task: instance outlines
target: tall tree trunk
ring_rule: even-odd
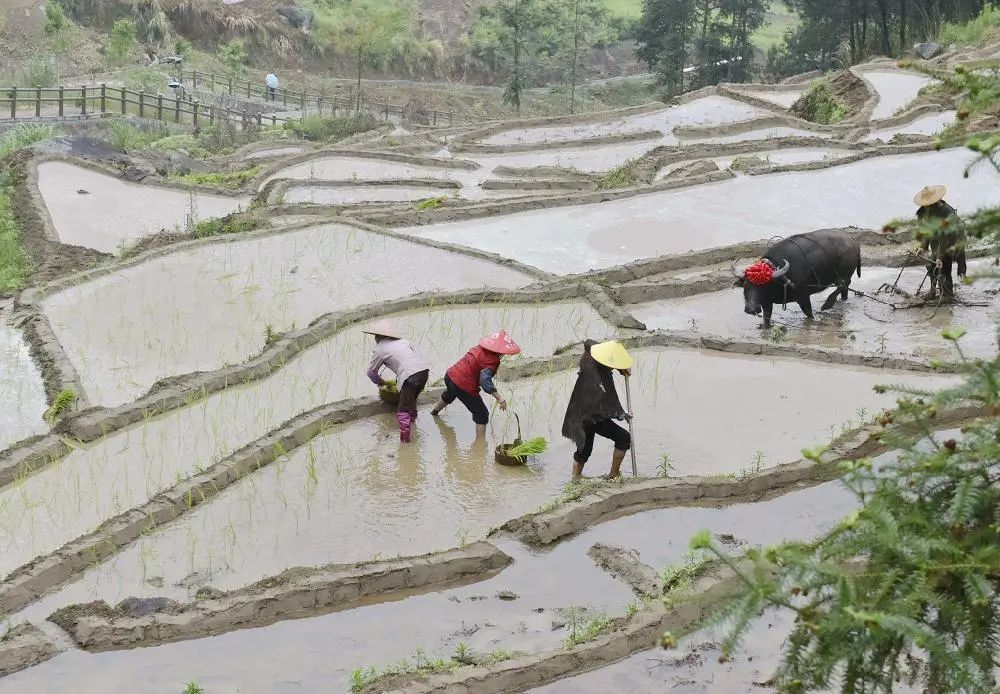
[[[580,32],[579,28],[580,16],[580,0],[575,0],[574,7],[575,14],[574,21],[574,31],[573,54],[571,77],[572,82],[571,89],[571,114],[575,113],[575,95],[577,80],[577,70],[578,56]]]
[[[905,53],[907,46],[907,40],[908,4],[907,0],[899,0],[899,41],[900,39],[899,49],[901,53]]]
[[[516,112],[519,114],[521,109],[520,98],[521,76],[520,71],[520,45],[521,37],[520,33],[521,29],[520,4],[519,0],[515,0],[514,52],[513,56],[514,66],[514,76],[516,92],[515,101]]]
[[[880,27],[881,49],[882,54],[888,56],[891,54],[891,43],[888,12],[888,0],[878,0],[879,18]]]
[[[850,60],[853,65],[860,61],[858,57],[857,34],[856,0],[849,0],[848,4],[849,26],[849,30]]]
[[[710,16],[712,8],[711,5],[711,0],[702,0],[702,8],[701,45],[698,60],[703,70],[710,60],[707,43]]]
[[[361,87],[362,79],[363,57],[363,48],[359,45],[357,59],[358,63],[357,86],[357,101],[356,112],[360,114],[361,106]]]
[[[869,0],[861,0],[862,4],[862,26],[860,46],[859,61],[865,59],[868,48],[868,20]]]

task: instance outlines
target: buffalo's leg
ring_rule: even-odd
[[[841,285],[841,301],[847,301],[849,296],[849,291],[850,283],[849,281],[845,284]]]
[[[763,319],[763,326],[765,329],[771,327],[771,320],[773,309],[773,304],[769,302],[762,303]]]
[[[806,296],[798,300],[797,302],[803,312],[808,319],[813,319],[814,317],[810,297]]]
[[[837,296],[843,293],[841,289],[837,288],[828,296],[821,308],[821,310],[825,311],[831,309],[836,304]],[[844,298],[846,299],[846,295]]]

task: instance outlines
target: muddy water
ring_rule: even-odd
[[[273,179],[324,180],[348,181],[353,180],[375,180],[421,178],[434,178],[453,181],[460,170],[434,166],[426,166],[376,159],[342,156],[323,156],[282,169],[268,178],[264,183]]]
[[[304,147],[298,146],[287,146],[258,150],[245,155],[244,159],[254,159],[275,157],[284,156],[302,153],[306,151]]]
[[[508,216],[412,228],[407,233],[497,252],[561,275],[626,263],[636,259],[720,246],[829,227],[857,226],[880,229],[889,219],[913,215],[912,194],[926,184],[926,171],[935,171],[935,181],[948,186],[950,202],[964,213],[1000,201],[1000,176],[984,167],[976,167],[967,180],[962,174],[975,155],[959,148],[938,152],[878,158],[817,171],[738,177],[732,180],[601,203],[519,213]]]
[[[429,291],[446,291],[485,286],[504,288],[530,285],[532,278],[494,264],[339,225],[324,225],[304,230],[227,243],[210,244],[162,256],[51,296],[42,305],[94,404],[112,405],[126,402],[145,392],[157,379],[242,362],[262,350],[268,325],[277,333],[304,326],[323,313]]]
[[[641,142],[596,146],[546,150],[527,153],[514,153],[502,155],[475,155],[474,159],[480,164],[483,172],[489,172],[500,166],[519,168],[542,166],[556,166],[576,169],[587,172],[600,172],[610,170],[632,159],[642,156],[662,143],[654,140]]]
[[[871,82],[878,94],[879,100],[872,114],[872,120],[877,120],[889,117],[903,109],[916,98],[921,89],[935,80],[922,74],[896,71],[873,71],[864,73],[864,77]]]
[[[22,530],[6,534],[0,553],[0,573],[4,573],[36,555],[48,551],[96,527],[101,520],[145,501],[153,494],[211,464],[304,411],[329,402],[372,394],[376,391],[365,375],[374,341],[357,329],[342,333],[306,352],[264,381],[218,393],[195,404],[98,441],[0,495],[0,528],[10,522]],[[542,307],[482,306],[471,308],[444,308],[424,313],[402,314],[399,324],[420,351],[428,356],[434,369],[434,380],[484,335],[502,326],[518,337],[526,357],[550,356],[557,347],[591,336],[609,336],[611,328],[588,304],[560,303]],[[13,519],[29,506],[32,510],[18,520]]]
[[[898,310],[852,295],[847,302],[839,302],[833,309],[823,312],[818,311],[829,292],[813,296],[813,307],[817,320],[809,323],[794,302],[783,312],[780,306],[775,308],[774,322],[788,328],[784,339],[793,344],[835,348],[877,356],[913,356],[929,359],[953,360],[957,356],[952,344],[941,337],[942,329],[962,326],[969,331],[959,344],[969,357],[993,357],[997,351],[997,321],[1000,317],[1000,302],[997,298],[997,283],[983,280],[971,286],[959,286],[958,295],[962,301],[988,306],[943,305]],[[633,307],[633,314],[652,328],[689,330],[744,339],[768,339],[769,333],[760,329],[762,319],[744,314],[742,290],[732,289],[675,300],[652,302]],[[899,274],[899,268],[862,268],[862,278],[853,278],[852,287],[873,295],[884,283],[893,284]],[[914,267],[904,271],[898,286],[913,295],[926,275],[924,268]],[[990,271],[989,262],[972,262],[969,274]],[[884,295],[880,299],[902,304],[906,299]],[[929,289],[924,281],[923,292]]]
[[[108,686],[127,687],[132,692],[159,692],[176,681],[195,679],[209,691],[271,692],[300,691],[346,691],[352,669],[367,666],[383,667],[411,656],[418,647],[429,657],[450,656],[461,641],[480,654],[499,648],[532,653],[558,647],[569,631],[564,625],[566,608],[576,608],[583,614],[623,615],[626,605],[635,599],[629,588],[598,568],[585,553],[594,542],[639,549],[642,561],[658,569],[683,559],[690,536],[701,529],[731,534],[748,545],[814,537],[853,509],[853,499],[836,484],[828,484],[766,502],[719,509],[685,508],[649,512],[601,524],[547,551],[534,553],[513,542],[501,545],[516,561],[494,578],[468,586],[328,615],[235,632],[205,640],[184,642],[157,647],[100,654],[67,653],[33,669],[0,680],[0,691],[57,691],[73,680],[80,694],[105,691]],[[79,597],[79,584],[54,597],[66,603]],[[494,596],[503,589],[517,594],[518,599],[503,602]],[[413,634],[410,639],[399,639],[399,633]]]
[[[189,193],[179,190],[147,185],[132,184],[88,169],[60,162],[45,162],[38,166],[38,185],[42,198],[61,241],[68,244],[82,246],[110,253],[117,252],[122,243],[165,230],[183,229],[190,217],[199,220],[226,215],[249,204],[249,198],[245,196],[231,197]]]
[[[327,205],[350,204],[365,202],[394,201],[416,201],[441,196],[448,197],[459,194],[455,189],[395,186],[358,186],[354,187],[344,186],[317,187],[311,186],[293,186],[284,194],[284,202],[288,204],[307,203]]]
[[[820,149],[813,148],[789,148],[785,149],[772,150],[736,155],[731,155],[709,159],[717,164],[720,169],[727,169],[736,159],[755,158],[762,159],[771,164],[780,165],[839,159],[851,153],[846,150]],[[674,171],[699,160],[688,160],[665,166],[657,175],[656,179],[660,180],[667,177]]]
[[[888,143],[896,134],[936,135],[955,122],[956,112],[952,110],[920,117],[906,125],[883,129],[874,131],[864,139],[868,141],[880,140]]]
[[[534,127],[505,131],[491,136],[483,140],[484,144],[501,145],[579,140],[604,136],[645,131],[658,131],[667,136],[679,125],[714,125],[757,118],[768,115],[767,111],[722,96],[707,96],[685,104],[649,113],[639,114],[602,122],[577,125]]]
[[[439,420],[429,416],[426,407],[418,419],[414,444],[401,446],[394,416],[389,414],[338,427],[290,454],[287,459],[229,488],[220,497],[138,543],[88,576],[90,589],[138,590],[149,577],[162,577],[167,593],[184,595],[187,585],[203,581],[224,589],[239,587],[290,566],[352,561],[432,551],[485,536],[489,528],[544,504],[569,478],[574,446],[560,436],[563,416],[576,375],[572,370],[500,387],[521,419],[525,437],[545,436],[551,448],[527,467],[511,469],[494,464],[492,452],[495,442],[514,439],[516,424],[508,415],[496,415],[488,443],[475,443],[472,419],[459,403],[449,408]],[[894,400],[871,391],[887,377],[875,371],[829,367],[792,360],[769,361],[688,351],[641,350],[633,382],[635,425],[640,475],[655,476],[665,455],[678,474],[741,474],[798,458],[801,447],[826,441]],[[607,472],[612,446],[599,438],[587,474],[596,475]],[[754,392],[760,408],[748,411],[744,399],[732,394]],[[909,376],[903,382],[933,386],[946,381]],[[795,392],[775,388],[779,383],[796,383]],[[822,407],[815,406],[816,393],[824,393]],[[712,435],[721,428],[729,432],[725,438]]]
[[[0,391],[3,395],[0,407],[0,450],[24,438],[45,432],[48,428],[42,419],[47,406],[41,374],[30,354],[29,349],[20,331],[6,324],[0,311]]]

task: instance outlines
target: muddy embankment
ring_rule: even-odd
[[[339,609],[348,609],[367,597],[388,600],[428,590],[439,590],[466,581],[480,581],[498,572],[513,560],[489,542],[478,542],[465,547],[423,556],[340,566],[295,568],[245,588],[185,604],[151,601],[146,604],[110,606],[102,601],[65,607],[52,614],[49,619],[67,631],[81,648],[92,651],[120,649],[205,637],[237,629],[261,627],[282,620],[314,616]]]

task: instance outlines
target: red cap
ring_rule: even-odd
[[[500,330],[481,340],[479,344],[483,348],[493,352],[505,355],[515,355],[520,353],[521,349],[507,333],[506,331]]]

